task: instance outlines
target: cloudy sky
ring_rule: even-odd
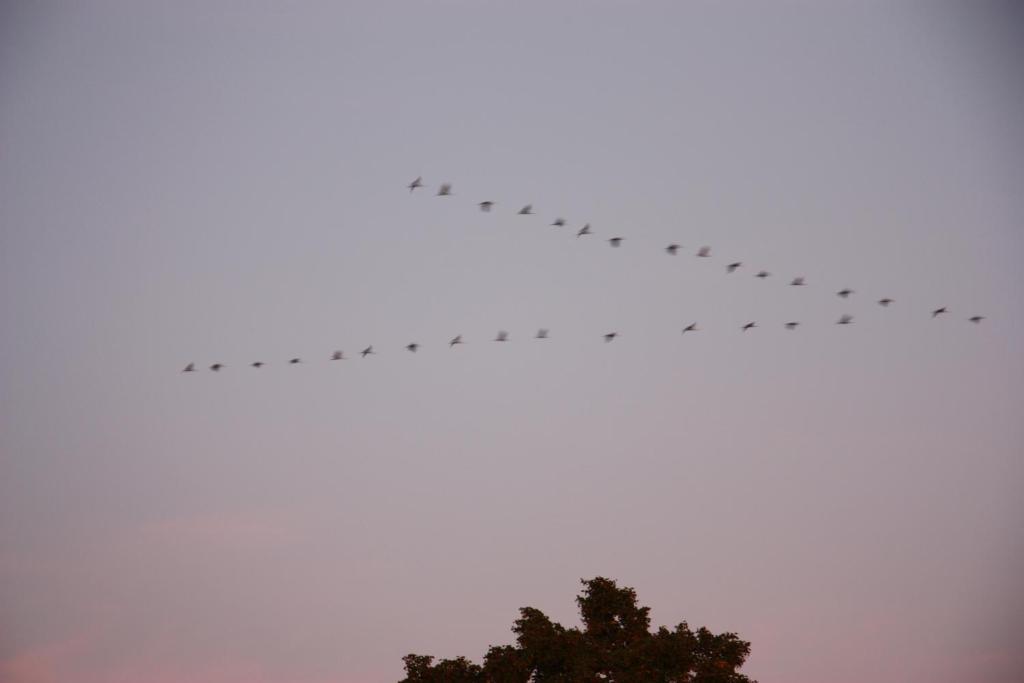
[[[391,683],[408,652],[479,658],[488,645],[509,642],[518,607],[531,604],[572,625],[579,579],[604,574],[636,589],[657,624],[704,625],[752,640],[749,676],[790,683],[1019,681],[1024,633],[1023,457],[1024,82],[1020,80],[1022,16],[1010,3],[739,1],[120,2],[5,3],[0,10],[0,681],[22,683]],[[440,182],[453,182],[454,197],[434,197]],[[589,221],[594,236],[572,236]]]

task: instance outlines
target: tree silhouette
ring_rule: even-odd
[[[462,657],[434,662],[434,657],[412,654],[404,658],[406,677],[399,683],[753,683],[748,677],[737,672],[749,655],[751,645],[732,633],[714,634],[702,627],[693,632],[684,621],[671,630],[665,627],[650,632],[649,608],[638,606],[635,590],[627,587],[619,588],[614,580],[599,577],[582,581],[584,589],[577,599],[583,628],[566,628],[552,621],[541,611],[531,607],[522,608],[512,628],[516,636],[516,645],[490,646],[481,667]]]

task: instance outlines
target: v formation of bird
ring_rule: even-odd
[[[453,197],[452,183],[441,183],[435,195],[441,197]],[[575,234],[577,238],[594,235],[591,225],[588,221],[582,225]],[[497,203],[492,200],[485,200],[477,203],[481,212],[491,213]],[[684,246],[672,242],[663,249],[669,256],[677,256]],[[422,177],[416,177],[407,187],[410,193],[426,187]],[[712,248],[706,245],[698,248],[694,254],[699,258],[712,258]],[[740,260],[725,265],[726,274],[734,274],[745,266]],[[534,216],[533,204],[526,204],[516,211],[516,216]],[[834,324],[846,326],[853,324],[853,315],[843,314]],[[836,292],[837,296],[847,301],[856,291],[847,287]],[[945,305],[931,311],[930,315],[933,320],[950,312]],[[749,321],[739,327],[741,333],[760,328],[756,321]],[[493,342],[508,342],[511,338],[507,331],[499,330]],[[452,348],[466,343],[461,334],[449,339],[448,346]],[[416,353],[422,347],[419,342],[410,342],[403,347],[408,353]],[[607,239],[611,247],[620,248],[626,238],[615,236]],[[796,276],[789,281],[790,286],[801,287],[807,284],[804,276]],[[549,340],[549,330],[541,327],[534,336],[535,340]],[[332,361],[347,360],[344,351],[336,350],[328,358]],[[885,309],[896,302],[893,298],[884,297],[875,302]],[[606,344],[614,341],[620,334],[616,331],[601,334]],[[682,335],[699,331],[697,323],[693,322],[682,328]],[[782,327],[793,332],[802,323],[798,321],[785,321]],[[358,353],[363,358],[377,354],[371,344]],[[565,218],[556,217],[550,227],[565,227],[569,224]],[[772,276],[768,270],[758,270],[753,276],[763,280]],[[972,315],[966,320],[976,325],[987,319],[981,315]],[[217,362],[208,366],[210,371],[217,372],[227,367],[224,363]],[[197,365],[191,361],[181,370],[186,373],[197,372]],[[267,364],[262,361],[253,361],[248,365],[258,370]],[[302,359],[296,357],[288,360],[287,365],[303,365]]]

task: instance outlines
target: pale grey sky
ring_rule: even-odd
[[[1021,11],[1008,2],[95,2],[5,3],[0,16],[0,681],[15,683],[374,683],[398,680],[406,652],[479,658],[489,644],[509,642],[517,608],[529,604],[572,624],[579,578],[605,574],[635,588],[658,624],[686,620],[753,641],[747,673],[765,683],[1019,681],[1024,623],[1022,282],[1024,161]],[[222,373],[180,374],[187,362],[228,364]],[[404,185],[421,174],[429,187],[411,196]],[[454,198],[433,197],[439,182],[454,182]],[[498,328],[511,332],[510,344],[490,343]],[[484,198],[499,202],[491,215],[474,208]],[[539,326],[552,329],[546,343],[529,339]],[[671,241],[686,247],[674,259],[661,250]],[[586,221],[596,236],[571,236]],[[353,359],[328,362],[334,348]],[[537,216],[513,215],[530,202]]]

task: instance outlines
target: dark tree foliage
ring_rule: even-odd
[[[714,634],[702,627],[694,632],[684,621],[671,630],[665,627],[650,632],[649,608],[638,606],[633,588],[619,588],[614,580],[599,577],[583,582],[584,589],[577,599],[583,628],[566,628],[552,621],[540,611],[531,607],[522,608],[512,629],[516,636],[516,645],[490,646],[481,667],[462,657],[434,662],[434,657],[411,654],[404,658],[406,677],[399,683],[755,683],[737,671],[749,655],[751,645],[732,633]]]

